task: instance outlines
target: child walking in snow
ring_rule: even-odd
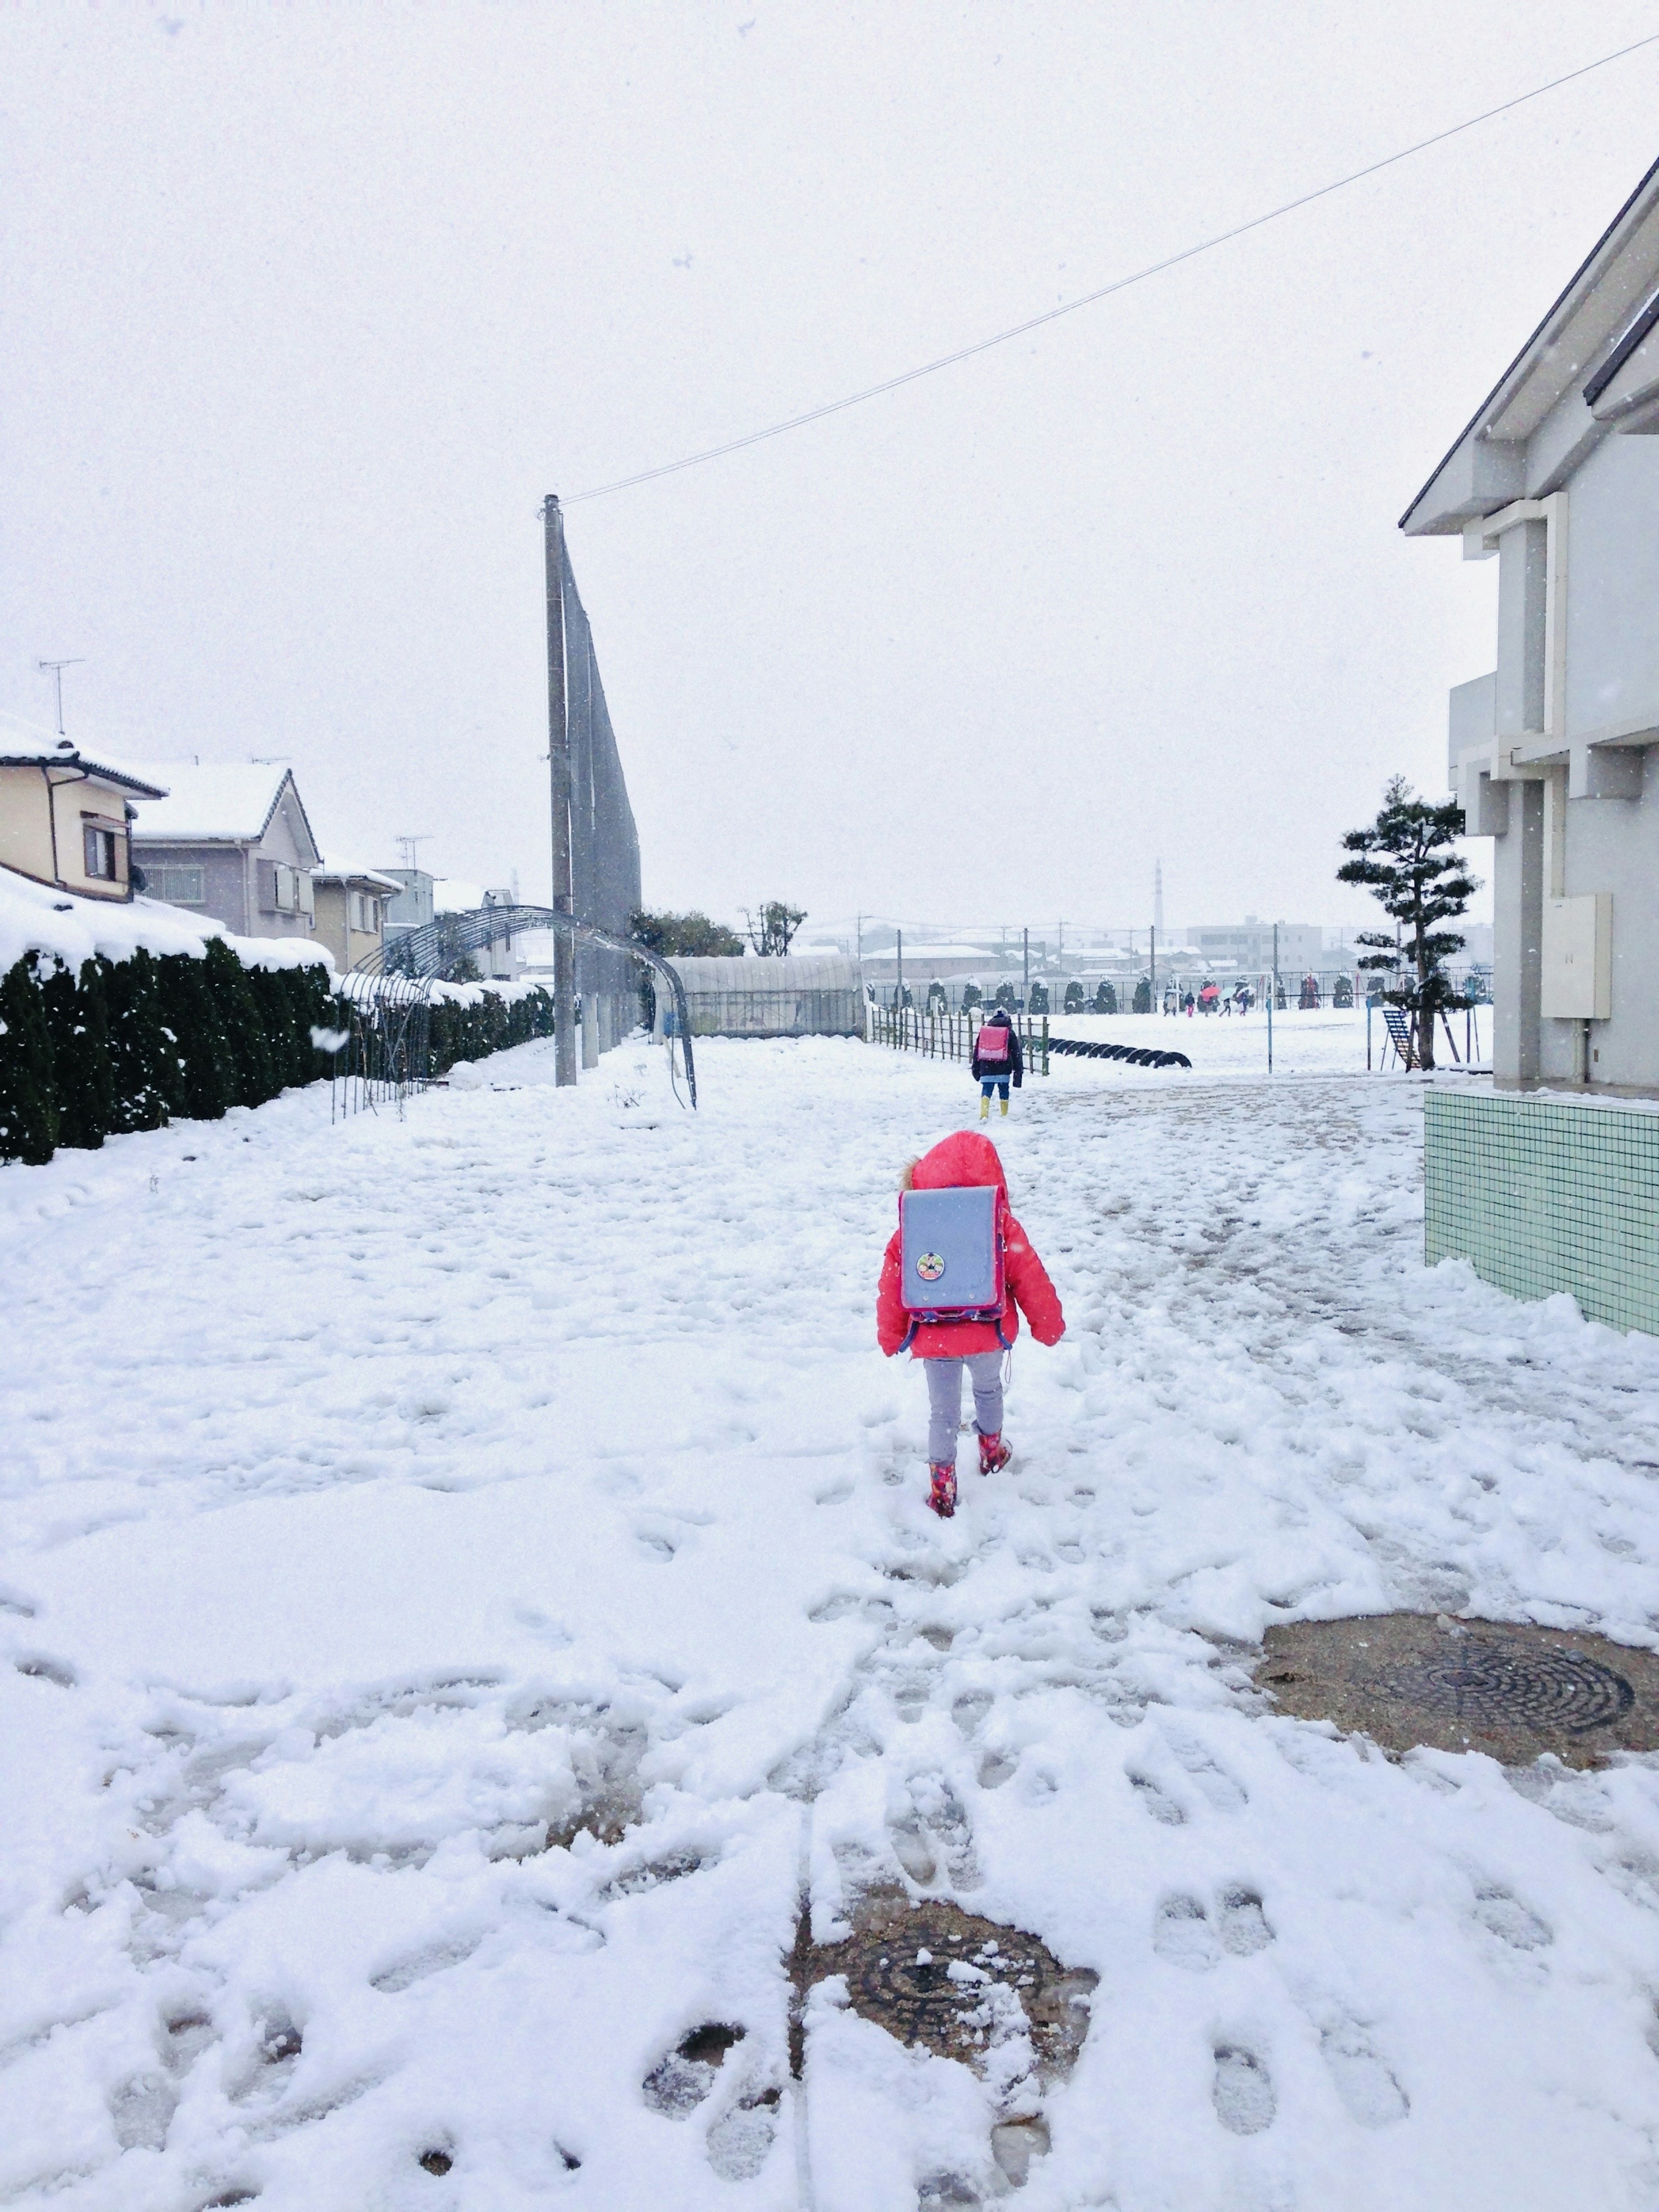
[[[1010,1083],[1018,1089],[1023,1083],[1023,1054],[1020,1038],[1006,1008],[998,1007],[977,1033],[970,1062],[971,1073],[981,1087],[981,1120],[988,1119],[994,1090],[1000,1092],[1000,1114],[1008,1115]]]
[[[902,1229],[896,1231],[886,1249],[879,1283],[877,1316],[879,1347],[890,1358],[906,1347],[926,1365],[929,1393],[930,1507],[943,1519],[953,1515],[957,1500],[956,1457],[963,1365],[972,1380],[981,1475],[989,1475],[1008,1464],[1012,1454],[1004,1437],[1001,1361],[1018,1333],[1018,1313],[1023,1310],[1038,1343],[1058,1343],[1066,1326],[1060,1303],[1044,1267],[1008,1206],[1005,1171],[994,1144],[976,1132],[961,1131],[945,1139],[904,1171],[902,1189],[918,1191],[986,1188],[996,1191],[995,1224],[1002,1243],[1005,1295],[998,1316],[918,1321],[905,1303]],[[926,1282],[935,1279],[927,1270],[939,1264],[933,1254],[922,1254],[916,1264]]]

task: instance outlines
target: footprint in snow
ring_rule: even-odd
[[[1390,2125],[1406,2118],[1409,2111],[1409,2100],[1394,2074],[1373,2048],[1363,2027],[1344,2015],[1326,2025],[1320,2033],[1320,2049],[1340,2097],[1350,2117],[1361,2125],[1375,2128]]]
[[[710,2021],[693,2029],[646,2075],[641,2092],[647,2108],[668,2118],[684,2119],[714,2092],[727,2051],[745,2037],[743,2027]]]
[[[1486,1930],[1515,1950],[1528,1952],[1546,1948],[1554,1942],[1552,1929],[1511,1894],[1496,1885],[1483,1887],[1477,1893],[1474,1917]]]
[[[952,1719],[963,1735],[970,1737],[977,1732],[994,1702],[994,1694],[986,1689],[965,1691],[955,1699],[951,1708]]]
[[[1129,1771],[1127,1778],[1139,1801],[1149,1815],[1164,1825],[1173,1826],[1184,1824],[1188,1817],[1185,1809],[1149,1776]]]
[[[178,2098],[171,2085],[157,2075],[146,2075],[126,2081],[112,2098],[111,2116],[117,2140],[123,2150],[142,2148],[159,2151],[164,2148]]]
[[[738,2103],[712,2124],[706,2139],[706,2148],[712,2169],[724,2180],[750,2180],[762,2171],[775,2137],[781,2092],[774,2087],[745,2092]]]
[[[1266,1948],[1274,1941],[1274,1931],[1267,1921],[1261,1896],[1245,1886],[1231,1886],[1218,1892],[1215,1921],[1222,1946],[1235,1956],[1249,1956]]]
[[[434,1948],[398,1962],[371,1978],[371,1987],[383,1994],[398,1994],[423,1980],[457,1966],[471,1955],[477,1947],[477,1940],[465,1940]]]
[[[977,1887],[983,1879],[972,1845],[971,1829],[964,1807],[949,1781],[935,1772],[924,1772],[909,1778],[907,1802],[902,1802],[890,1817],[888,1826],[895,1853],[905,1872],[921,1887],[936,1882],[941,1857],[951,1885],[960,1892]]]
[[[1243,2043],[1218,2045],[1215,2050],[1212,2100],[1220,2124],[1237,2135],[1250,2135],[1262,2131],[1271,2124],[1276,2113],[1276,2100],[1270,2075],[1261,2057]]]
[[[1168,1963],[1194,1972],[1208,1971],[1218,1964],[1222,1954],[1221,1947],[1201,1901],[1189,1894],[1169,1896],[1158,1905],[1154,1918],[1152,1939],[1154,1951]]]
[[[1218,1812],[1235,1813],[1243,1809],[1249,1801],[1245,1788],[1224,1771],[1205,1747],[1191,1740],[1171,1740],[1170,1747],[1180,1763]]]
[[[647,2075],[641,2091],[647,2107],[672,2120],[686,2119],[714,2093],[727,2052],[744,2038],[746,2031],[738,2026],[710,2021],[693,2030]],[[775,2138],[781,2091],[775,2087],[750,2085],[712,2123],[706,2139],[707,2155],[716,2175],[724,2180],[750,2179],[763,2169]]]

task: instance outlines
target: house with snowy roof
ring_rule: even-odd
[[[387,908],[403,893],[404,886],[389,874],[370,868],[342,864],[318,866],[312,872],[316,939],[328,949],[342,973],[383,949]]]
[[[1426,1145],[1428,1254],[1464,1253],[1490,1279],[1530,1296],[1568,1290],[1593,1318],[1659,1331],[1659,1114],[1638,1102],[1659,1101],[1659,163],[1654,164],[1401,518],[1407,535],[1460,538],[1464,557],[1498,562],[1496,668],[1450,692],[1448,769],[1471,836],[1492,841],[1494,1041],[1492,1087],[1429,1093]]]
[[[0,866],[36,883],[86,897],[126,902],[134,895],[131,864],[133,801],[164,799],[167,787],[137,772],[83,753],[73,741],[51,734],[9,715],[0,715]]]
[[[133,831],[133,851],[149,896],[216,919],[238,935],[264,938],[313,934],[314,927],[314,877],[323,858],[290,770],[278,763],[170,765],[165,770],[166,796],[146,806]]]

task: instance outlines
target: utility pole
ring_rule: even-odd
[[[65,735],[63,709],[62,672],[66,666],[84,664],[84,656],[56,660],[39,659],[36,665],[40,671],[53,672],[55,681],[57,729],[59,737]]]
[[[1159,1010],[1158,1000],[1156,967],[1157,927],[1154,924],[1150,933],[1150,986],[1152,1003],[1151,1011],[1156,1014]]]
[[[552,902],[556,914],[574,916],[570,805],[572,785],[565,654],[562,516],[556,495],[548,495],[543,510],[545,544],[551,825]],[[555,1085],[574,1085],[577,1080],[574,996],[574,937],[570,932],[556,928],[554,934]]]
[[[1023,932],[1023,1001],[1029,1001],[1030,986],[1030,955],[1029,927],[1024,927]]]
[[[902,966],[902,932],[901,927],[896,931],[896,976],[895,1005],[900,1017],[901,1030],[902,1026],[904,996]]]

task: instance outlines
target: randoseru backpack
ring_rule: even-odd
[[[909,1327],[900,1349],[907,1349],[921,1324],[971,1321],[994,1322],[1000,1343],[1007,1344],[1000,1323],[1006,1307],[1003,1238],[1000,1224],[1000,1192],[993,1185],[906,1191],[900,1195],[901,1303],[909,1317]]]
[[[975,1055],[983,1062],[1007,1064],[1010,1057],[1010,1042],[1012,1033],[1011,1029],[994,1023],[988,1023],[978,1032],[975,1047]]]

